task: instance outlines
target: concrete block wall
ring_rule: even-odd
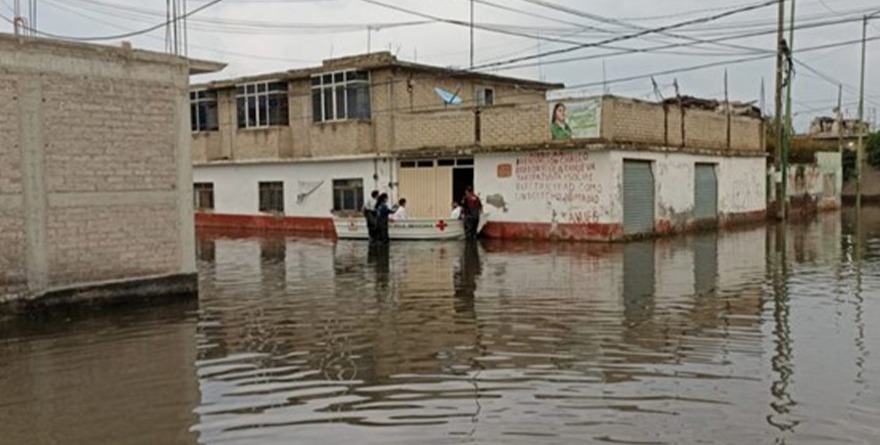
[[[185,60],[143,51],[0,36],[0,264],[0,301],[35,298],[54,290],[87,286],[112,280],[195,274],[193,230],[188,91],[189,66]]]
[[[619,99],[610,97],[605,97],[602,102],[602,118],[600,131],[603,138],[615,142],[625,142],[664,145],[664,112],[663,108],[650,103]]]
[[[461,146],[474,144],[475,138],[475,118],[472,110],[455,110],[453,111],[445,111],[403,114],[396,117],[395,124],[395,140],[394,145],[397,150],[415,149],[425,147]]]
[[[25,246],[25,238],[23,204],[23,191],[21,169],[21,153],[18,147],[18,136],[20,123],[17,103],[12,100],[0,100],[0,297],[25,291],[27,277],[24,258]],[[0,73],[0,98],[14,98],[17,93],[16,78],[7,74]]]
[[[692,109],[688,109],[685,113],[685,147],[724,150],[728,149],[727,138],[727,118],[725,115],[708,111]]]
[[[694,149],[745,152],[763,152],[762,123],[759,119],[736,116],[730,116],[730,141],[728,145],[728,117],[724,114],[706,110],[688,109],[682,110],[676,106],[668,106],[665,110],[662,104],[644,102],[610,96],[605,96],[602,102],[602,118],[601,133],[603,138],[611,142],[644,144],[658,146],[678,147],[682,146]]]
[[[547,141],[550,137],[548,108],[545,103],[523,105],[507,106],[502,105],[483,109],[480,116],[481,122],[481,144],[485,146],[498,145],[532,144]]]

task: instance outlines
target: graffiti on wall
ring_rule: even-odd
[[[552,152],[531,153],[517,158],[515,165],[516,201],[542,207],[549,204],[555,215],[561,216],[568,222],[579,223],[597,222],[601,213],[598,209],[603,191],[603,185],[594,178],[596,164],[586,152],[566,152],[556,151]]]

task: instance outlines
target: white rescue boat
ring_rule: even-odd
[[[419,218],[395,221],[389,221],[389,227],[388,232],[390,240],[444,240],[461,239],[465,237],[464,225],[462,220],[452,218],[442,219]],[[334,218],[334,224],[338,239],[370,239],[365,218],[361,217],[351,217],[349,218]]]

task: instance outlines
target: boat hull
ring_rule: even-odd
[[[463,222],[458,219],[411,219],[400,221],[389,221],[389,240],[439,240],[462,239],[465,235]],[[338,218],[333,221],[338,239],[360,239],[365,240],[370,239],[365,218]]]

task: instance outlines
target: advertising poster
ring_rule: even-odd
[[[597,97],[589,99],[577,99],[556,101],[550,103],[550,127],[552,140],[586,139],[600,137],[601,109],[601,103],[602,99]]]

